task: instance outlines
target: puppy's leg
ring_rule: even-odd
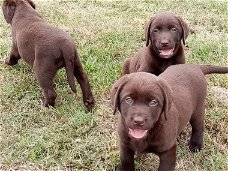
[[[74,74],[77,80],[80,85],[82,92],[83,96],[83,100],[84,104],[89,111],[94,107],[95,103],[95,101],[93,97],[90,85],[88,79],[87,74],[84,72],[81,64],[80,61],[76,61],[75,63]]]
[[[134,153],[126,144],[122,144],[121,142],[120,149],[120,164],[116,166],[116,171],[134,171]]]
[[[11,49],[10,56],[5,59],[5,64],[9,65],[13,65],[17,64],[19,59],[21,58],[18,51],[17,47],[14,45],[13,45]]]
[[[189,143],[189,147],[190,151],[195,152],[200,151],[202,149],[203,145],[203,140],[204,124],[204,120],[205,106],[204,102],[199,105],[197,105],[201,107],[191,116],[190,123],[192,127],[192,133],[191,138]]]
[[[125,60],[122,70],[122,75],[129,74],[130,73],[129,69],[130,65],[130,58],[129,58]]]
[[[174,64],[185,64],[185,57],[183,49],[183,47],[179,47],[181,48],[180,52],[181,53],[177,55],[175,59]]]
[[[51,64],[47,61],[43,61],[41,62],[35,61],[33,67],[35,73],[39,84],[43,92],[44,96],[42,100],[43,100],[43,105],[46,107],[50,106],[48,105],[54,106],[57,95],[53,87],[53,80],[55,75],[57,71],[57,68]]]
[[[173,171],[175,170],[176,156],[176,145],[174,145],[170,150],[160,153],[158,153],[158,155],[160,159],[160,161],[158,171]]]

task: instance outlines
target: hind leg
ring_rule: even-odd
[[[204,103],[200,105],[197,106],[200,106],[198,110],[193,114],[190,120],[190,123],[192,127],[192,131],[191,138],[189,143],[189,147],[190,151],[195,152],[197,152],[201,150],[203,146],[203,141],[204,123],[204,117],[205,109],[205,105]]]
[[[130,58],[127,58],[124,63],[122,70],[122,75],[129,74],[130,72],[129,73],[130,62]]]
[[[82,92],[83,96],[83,100],[85,107],[86,105],[87,110],[91,111],[91,110],[94,106],[95,105],[95,101],[92,94],[90,85],[88,79],[87,75],[82,69],[81,67],[81,69],[79,68],[74,69],[76,70],[75,72],[75,76],[77,80],[80,85]]]
[[[57,71],[57,69],[52,65],[48,65],[51,63],[45,61],[39,62],[35,61],[33,67],[34,71],[36,75],[36,77],[41,88],[44,96],[42,100],[43,101],[43,105],[46,107],[50,106],[54,106],[55,104],[55,100],[57,96],[57,95],[54,89],[53,84],[53,80],[55,75]]]
[[[9,65],[13,65],[17,64],[19,59],[21,58],[19,54],[18,49],[14,44],[11,49],[10,56],[5,59],[5,64]]]
[[[83,70],[82,66],[80,62],[81,61],[77,61],[75,64],[74,74],[77,80],[80,85],[82,92],[83,96],[83,100],[84,104],[89,112],[90,110],[91,112],[91,110],[95,105],[95,101],[93,97],[91,89],[87,75]]]

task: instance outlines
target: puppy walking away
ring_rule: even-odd
[[[51,26],[43,20],[41,16],[35,9],[35,4],[30,0],[4,0],[3,5],[3,13],[6,20],[12,27],[12,33],[13,41],[10,56],[6,58],[5,63],[9,65],[16,65],[21,57],[27,63],[32,66],[39,84],[42,90],[44,95],[43,102],[46,107],[50,105],[54,106],[56,97],[57,95],[54,89],[53,84],[53,80],[56,73],[58,69],[65,67],[67,75],[68,82],[73,92],[76,92],[76,88],[74,80],[74,76],[75,76],[81,87],[83,95],[83,100],[86,107],[89,111],[93,107],[95,103],[91,90],[87,75],[83,70],[78,54],[73,41],[70,36],[60,29]]]

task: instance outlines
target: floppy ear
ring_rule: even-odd
[[[127,82],[128,78],[128,75],[127,74],[123,76],[118,80],[116,81],[112,87],[111,94],[111,103],[114,107],[113,115],[115,115],[115,114],[117,110],[117,107],[119,110],[119,95],[122,89]]]
[[[167,120],[167,115],[169,110],[170,110],[173,98],[172,91],[169,85],[164,80],[160,79],[159,78],[158,84],[162,91],[164,98],[163,112],[166,120]]]
[[[178,16],[177,18],[179,21],[181,25],[182,29],[182,33],[181,37],[183,41],[184,46],[185,44],[185,40],[188,36],[190,32],[190,30],[187,25],[182,18]]]
[[[14,0],[5,0],[3,3],[3,8],[2,6],[4,17],[7,23],[11,23],[12,19],[13,18],[16,6],[16,1]]]
[[[35,10],[36,8],[35,3],[31,0],[26,0]]]
[[[154,19],[154,17],[151,17],[149,21],[146,25],[145,27],[145,31],[146,45],[147,47],[149,44],[151,39],[150,35],[150,31],[151,25]]]

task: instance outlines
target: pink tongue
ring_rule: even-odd
[[[159,51],[161,55],[168,56],[168,55],[172,55],[173,53],[173,49],[169,49],[171,50],[161,50]]]
[[[147,134],[148,130],[132,129],[129,129],[129,134],[133,137],[137,139],[140,139],[146,136],[146,132]]]

